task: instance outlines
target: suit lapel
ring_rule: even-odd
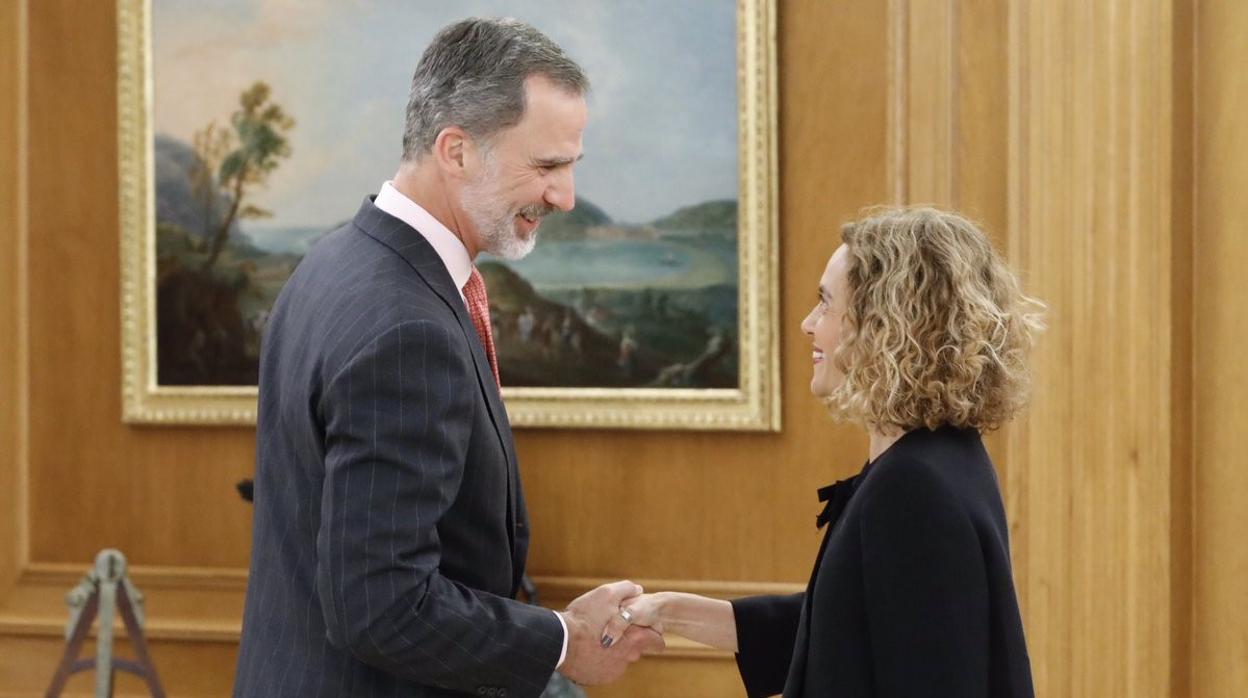
[[[514,555],[516,551],[515,541],[518,501],[518,471],[513,438],[508,418],[484,348],[468,314],[461,296],[443,262],[423,235],[402,221],[382,211],[375,206],[371,197],[367,196],[354,220],[355,224],[365,233],[392,250],[406,261],[443,302],[452,310],[464,334],[472,356],[479,389],[484,395],[488,411],[507,461],[509,537]]]

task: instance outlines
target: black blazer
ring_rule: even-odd
[[[933,698],[1016,698],[1033,696],[1030,668],[1011,572],[1006,518],[993,467],[976,431],[944,427],[934,431],[921,429],[907,433],[856,476],[819,491],[827,505],[817,522],[828,527],[806,593],[790,596],[752,597],[733,601],[738,635],[738,667],[750,697],[773,695],[848,698],[929,696]]]
[[[271,316],[262,348],[252,557],[234,695],[251,697],[442,696],[459,695],[538,696],[555,668],[564,632],[553,612],[512,601],[523,572],[528,543],[527,519],[508,419],[481,344],[445,266],[421,234],[365,201],[354,220],[314,245],[281,292]]]

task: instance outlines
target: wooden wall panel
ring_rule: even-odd
[[[30,81],[30,278],[31,556],[35,561],[89,562],[102,546],[119,546],[133,563],[239,567],[248,564],[250,510],[233,491],[233,483],[252,471],[254,438],[252,429],[148,429],[126,426],[120,421],[119,256],[116,141],[116,50],[114,2],[30,2],[30,71],[39,78]]]
[[[892,0],[890,23],[894,35],[890,37],[892,76],[893,111],[897,113],[897,130],[891,134],[899,141],[890,148],[895,164],[894,198],[904,203],[925,203],[951,207],[957,200],[958,93],[960,9],[961,3],[956,0],[937,2],[918,0]]]
[[[1050,330],[1040,343],[1035,369],[1039,379],[1030,417],[1010,433],[1007,478],[1015,517],[1022,516],[1017,534],[1016,569],[1039,696],[1166,696],[1170,687],[1171,561],[1170,340],[1172,330],[1171,189],[1171,15],[1169,2],[1013,2],[1010,7],[1010,257],[1024,272],[1032,291],[1050,304]]]
[[[168,641],[152,644],[152,657],[167,693],[178,698],[220,698],[231,694],[233,669],[237,654],[237,644],[233,642]],[[0,638],[0,674],[5,680],[0,686],[0,698],[10,698],[42,696],[57,665],[64,640],[56,636],[10,636]],[[137,698],[150,696],[142,680],[127,674],[118,674],[115,686],[115,698]],[[66,686],[64,698],[88,698],[94,695],[93,675],[88,672],[74,676]],[[127,643],[121,640],[116,647],[118,656],[134,656]],[[83,657],[93,656],[94,642],[88,642],[81,653]]]
[[[1248,298],[1243,281],[1248,262],[1248,196],[1248,122],[1248,80],[1243,67],[1248,64],[1248,5],[1237,0],[1203,0],[1196,4],[1195,221],[1195,298],[1193,436],[1195,463],[1193,487],[1194,535],[1193,560],[1192,693],[1203,698],[1226,698],[1245,695],[1248,685],[1248,548],[1243,541],[1248,524],[1248,452],[1242,443],[1248,419],[1248,372],[1243,355],[1248,342]]]
[[[954,139],[954,166],[951,172],[952,182],[949,187],[952,205],[981,223],[1004,251],[1008,221],[1007,185],[1008,181],[1009,88],[1008,83],[1008,27],[1007,4],[1000,2],[957,2],[955,51],[956,59],[955,97],[952,103],[955,119],[951,128]]]

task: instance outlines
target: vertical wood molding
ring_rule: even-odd
[[[1021,233],[1023,220],[1031,206],[1019,172],[1029,169],[1028,150],[1022,146],[1022,140],[1030,127],[1029,94],[1022,89],[1018,76],[1027,74],[1030,70],[1027,17],[1015,2],[1010,5],[1007,17],[1007,152],[1005,249],[1012,265],[1022,276],[1026,288],[1033,293],[1037,293],[1027,272],[1032,263],[1032,256]],[[1005,452],[1002,479],[1011,540],[1011,551],[1016,589],[1022,609],[1032,663],[1033,679],[1037,685],[1046,686],[1052,682],[1046,665],[1039,662],[1041,639],[1046,636],[1047,628],[1037,627],[1045,621],[1031,585],[1032,571],[1029,563],[1031,543],[1022,523],[1030,520],[1028,479],[1024,454],[1026,445],[1031,441],[1030,423],[1038,405],[1033,404],[1023,419],[1017,419],[1004,430]],[[1051,656],[1051,649],[1046,649],[1045,656]]]
[[[1050,304],[1050,329],[1042,338],[1035,358],[1036,395],[1028,418],[1010,433],[1007,478],[1015,516],[1023,517],[1015,539],[1020,595],[1027,624],[1038,695],[1087,696],[1162,696],[1170,691],[1171,578],[1171,337],[1173,328],[1171,206],[1172,20],[1169,2],[1015,2],[1010,3],[1009,257],[1024,275],[1029,290]]]
[[[909,14],[910,0],[889,0],[886,17],[886,116],[885,139],[886,150],[885,169],[886,192],[890,203],[901,204],[909,201],[908,185],[909,177],[907,153],[908,119],[908,101]]]
[[[1240,0],[1201,0],[1195,4],[1194,210],[1195,214],[1193,388],[1193,545],[1192,695],[1202,698],[1231,698],[1245,695],[1248,685],[1248,548],[1243,540],[1248,526],[1248,453],[1241,442],[1248,417],[1248,366],[1243,359],[1248,340],[1248,298],[1242,281],[1248,262],[1248,241],[1243,224],[1248,218],[1248,80],[1243,67],[1248,64],[1248,5]]]
[[[959,0],[889,0],[888,40],[888,165],[886,174],[890,195],[895,203],[929,203],[948,207],[957,205],[958,175],[958,66]]]
[[[1175,573],[1171,581],[1171,696],[1192,696],[1193,524],[1194,519],[1192,489],[1194,462],[1192,434],[1194,407],[1193,401],[1194,289],[1193,269],[1195,221],[1194,216],[1195,67],[1194,0],[1176,0],[1173,4],[1172,132],[1173,193],[1171,203],[1172,297],[1171,374],[1172,387],[1171,438],[1171,568]]]
[[[5,337],[0,342],[0,517],[0,589],[6,589],[15,580],[27,556],[25,491],[27,375],[26,336],[26,161],[26,60],[25,1],[6,3],[0,10],[0,96],[0,199],[0,336]]]
[[[957,126],[957,63],[956,56],[959,0],[916,0],[909,3],[907,40],[908,60],[906,113],[908,174],[907,195],[910,202],[957,206],[956,130]]]

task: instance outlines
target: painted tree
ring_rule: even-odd
[[[223,195],[229,206],[225,214],[212,229],[210,251],[203,268],[211,269],[218,259],[228,239],[230,228],[239,220],[271,217],[272,213],[249,202],[255,190],[264,186],[269,176],[292,151],[286,136],[296,123],[280,106],[271,100],[271,88],[266,82],[258,81],[239,95],[240,108],[231,115],[230,128],[219,128],[214,121],[194,135],[193,144],[203,163],[203,170],[193,179],[197,190]],[[205,199],[212,208],[217,197],[209,194]],[[212,218],[210,208],[206,208],[205,220]]]

